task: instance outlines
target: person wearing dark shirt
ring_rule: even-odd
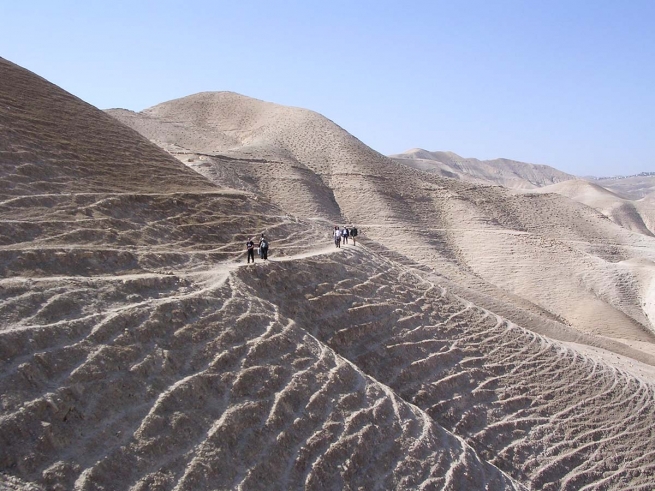
[[[249,265],[251,258],[254,265],[254,243],[252,239],[253,238],[249,238],[246,244],[247,250],[247,262]]]

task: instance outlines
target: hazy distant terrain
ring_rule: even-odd
[[[479,184],[491,184],[521,191],[532,190],[538,193],[556,193],[596,209],[617,224],[636,232],[652,236],[654,220],[655,176],[638,176],[596,179],[596,178],[581,179],[548,166],[531,164],[505,159],[481,161],[477,159],[463,158],[451,152],[430,152],[420,149],[414,149],[401,154],[390,156],[397,162],[428,172],[447,177]]]
[[[530,189],[576,178],[547,165],[535,165],[507,159],[481,160],[470,158],[464,158],[452,152],[431,152],[421,149],[413,149],[403,153],[390,156],[394,160],[409,166],[446,177],[479,183],[486,183],[499,185],[513,189]]]
[[[371,149],[331,121],[314,112],[267,103],[231,93],[201,93],[138,112],[111,110],[112,118],[26,70],[0,59],[0,410],[0,489],[409,489],[648,489],[655,478],[655,444],[650,431],[655,421],[654,279],[655,240],[634,221],[617,224],[593,208],[556,193],[524,192],[448,178],[400,164]],[[271,243],[270,261],[245,265],[245,240],[265,232]],[[356,246],[333,247],[330,234],[333,224],[356,223],[362,234]]]
[[[591,181],[610,190],[628,199],[637,200],[646,197],[650,195],[651,198],[655,196],[655,176],[651,175],[643,176],[632,176],[617,178],[606,178],[596,179]]]
[[[655,210],[653,198],[644,198],[637,200],[632,200],[619,196],[608,189],[592,182],[580,179],[567,181],[544,187],[531,191],[538,193],[556,193],[570,198],[576,201],[587,205],[599,211],[616,223],[627,229],[653,237],[655,229]]]

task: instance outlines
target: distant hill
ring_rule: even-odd
[[[491,160],[480,160],[473,158],[464,158],[452,152],[437,151],[433,152],[421,149],[413,149],[400,154],[389,156],[396,161],[415,168],[447,177],[474,182],[495,184],[514,189],[527,189],[540,187],[567,180],[575,179],[575,176],[562,172],[550,166],[530,164],[503,158]]]
[[[633,178],[638,177],[655,177],[655,172],[641,172],[636,174],[630,175],[619,175],[615,176],[597,177],[592,176],[588,179],[597,180],[617,180]]]
[[[530,191],[536,193],[556,193],[562,195],[591,207],[599,211],[616,223],[623,227],[639,233],[652,236],[655,231],[655,208],[650,200],[631,200],[620,196],[606,188],[594,183],[579,179],[566,181]]]
[[[594,208],[621,226],[638,233],[652,235],[655,228],[655,214],[651,205],[655,198],[655,173],[643,173],[633,176],[620,176],[609,178],[579,178],[545,165],[537,165],[506,159],[482,160],[471,158],[464,158],[452,152],[431,152],[421,149],[413,149],[401,154],[390,156],[397,162],[428,172],[435,173],[442,176],[479,184],[493,184],[512,189],[524,191],[530,190],[540,194],[555,193]],[[653,199],[636,201],[650,195]]]
[[[600,185],[628,199],[637,200],[645,197],[649,195],[655,196],[655,173],[649,172],[645,172],[637,175],[629,176],[608,177],[596,178],[587,178],[593,182]]]

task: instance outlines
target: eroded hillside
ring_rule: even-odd
[[[168,191],[199,189],[210,189],[214,186],[187,169],[138,134],[97,109],[32,73],[0,57],[0,194],[17,196],[42,193],[129,191],[143,192],[147,190]]]
[[[619,225],[634,232],[652,236],[655,229],[655,209],[652,198],[644,198],[633,200],[622,197],[611,191],[597,184],[583,180],[572,180],[544,187],[533,191],[539,193],[556,193],[589,206],[597,210]]]
[[[342,223],[356,223],[381,254],[436,272],[456,290],[483,306],[529,328],[563,339],[570,339],[570,328],[594,337],[593,343],[634,355],[633,348],[652,356],[655,337],[655,313],[650,284],[655,276],[655,239],[613,223],[597,210],[561,196],[514,193],[501,187],[450,179],[402,165],[371,150],[341,128],[315,112],[272,104],[231,93],[202,93],[157,105],[138,114],[115,109],[109,113],[131,126],[216,183],[260,193],[290,213],[309,219],[320,218]],[[523,178],[537,180],[540,185],[571,177],[549,167],[515,163]]]
[[[647,272],[652,244],[579,206],[566,208],[560,196],[521,196],[444,180],[393,164],[314,112],[259,105],[231,95],[227,121],[213,122],[222,102],[196,115],[198,99],[190,99],[189,122],[158,108],[156,130],[182,124],[176,137],[201,138],[193,127],[201,123],[225,133],[204,150],[225,149],[207,158],[188,148],[182,158],[215,180],[213,184],[112,120],[105,138],[100,133],[108,117],[12,64],[0,65],[17,73],[20,87],[0,85],[6,93],[42,90],[56,115],[26,111],[12,130],[27,152],[1,141],[0,151],[14,159],[2,169],[6,185],[0,192],[0,489],[161,489],[450,489],[648,489],[655,477],[653,439],[655,362],[647,352],[567,326],[556,308],[570,290],[535,299],[500,282],[508,256],[527,269],[531,253],[547,264],[540,251],[553,247],[553,260],[582,262],[586,288],[607,278],[615,256],[629,254]],[[645,326],[631,289],[613,290],[627,275],[598,294],[607,318],[624,314],[632,334]],[[362,242],[336,249],[329,239],[330,218],[361,220]],[[75,103],[88,120],[88,151],[73,159],[56,141],[77,136]],[[271,243],[270,260],[245,264],[244,242],[265,231]],[[46,170],[35,185],[16,170],[25,163]],[[561,268],[530,281],[557,281]]]

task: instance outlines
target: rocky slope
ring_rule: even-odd
[[[496,188],[470,187],[401,167],[368,149],[314,113],[300,111],[319,128],[311,141],[292,141],[293,127],[254,102],[249,112],[232,114],[234,127],[220,130],[242,143],[206,161],[218,176],[214,185],[140,139],[129,179],[92,159],[69,160],[53,142],[59,139],[53,132],[32,154],[50,156],[33,164],[66,169],[41,179],[39,189],[22,179],[0,197],[0,489],[150,489],[173,490],[234,489],[648,489],[655,477],[653,439],[655,362],[645,351],[568,327],[552,312],[480,277],[467,262],[481,268],[510,254],[528,266],[530,252],[544,266],[544,248],[553,248],[552,258],[579,259],[588,282],[608,280],[609,251],[590,239],[611,237],[621,255],[640,250],[619,269],[648,271],[649,238],[626,231],[559,196],[498,194]],[[269,179],[288,193],[311,182],[334,192],[318,217],[303,205],[297,208],[306,215],[293,216],[267,199],[276,189],[258,184],[256,172],[294,168],[308,175],[297,182],[281,172],[269,172]],[[361,244],[335,249],[329,239],[329,213],[368,218]],[[243,242],[263,230],[270,236],[271,260],[244,264]],[[634,300],[610,281],[603,302],[609,315],[621,307],[637,317]],[[37,84],[56,101],[60,90],[23,71],[23,88]],[[15,141],[28,141],[49,118],[23,115],[32,124]],[[526,329],[479,303],[503,309],[534,328]],[[568,281],[552,276],[541,287],[547,294]],[[72,137],[75,118],[60,117],[58,127]],[[159,190],[144,170],[151,167],[164,181]],[[262,147],[280,160],[272,162],[261,157]],[[227,176],[234,180],[230,189],[219,183]],[[320,204],[321,194],[308,191],[307,195]],[[427,246],[415,254],[417,237]],[[184,159],[202,156],[187,149]],[[277,202],[292,202],[283,191]],[[269,117],[272,127],[256,126]],[[544,304],[556,305],[556,292]],[[259,140],[258,129],[270,132]],[[82,176],[72,183],[65,176]]]
[[[0,57],[0,195],[17,195],[59,193],[79,191],[93,192],[145,191],[149,190],[166,191],[215,188],[210,183],[185,167],[138,134],[97,109],[30,72]]]

